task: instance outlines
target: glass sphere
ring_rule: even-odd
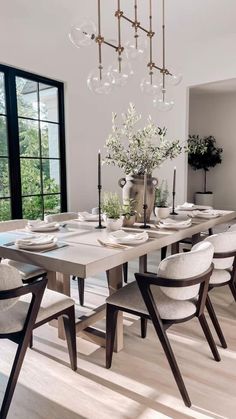
[[[172,75],[166,75],[165,80],[166,80],[166,84],[176,86],[180,84],[182,80],[183,77],[182,74],[179,73],[179,74],[175,72],[172,68],[167,66],[168,69],[171,74]]]
[[[147,48],[147,41],[146,39],[142,37],[138,37],[137,40],[137,47],[136,49],[135,39],[134,39],[131,41],[127,41],[124,46],[124,49],[127,59],[134,60],[142,60],[142,58],[143,58]]]
[[[96,32],[97,31],[96,26],[92,21],[88,20],[83,22],[79,24],[74,24],[71,29],[69,34],[69,38],[73,45],[77,47],[78,48],[91,45],[94,41]]]
[[[160,111],[165,112],[169,111],[173,108],[174,104],[174,101],[171,99],[167,99],[165,94],[163,98],[163,91],[160,96],[154,98],[153,101],[153,106],[156,108]]]
[[[141,80],[140,86],[141,92],[148,95],[157,96],[160,90],[160,85],[158,79],[157,80],[156,76],[152,75],[152,79],[149,74]]]
[[[92,70],[87,79],[87,85],[90,90],[94,93],[99,94],[109,94],[112,92],[114,83],[114,79],[112,75],[109,70],[102,70],[102,74],[101,72],[102,77],[100,79],[100,73],[99,69],[94,69],[96,70]]]
[[[119,61],[115,62],[111,67],[110,65],[109,71],[113,79],[113,82],[114,86],[121,87],[125,86],[134,73],[131,64],[126,60],[121,59],[121,73],[119,70]]]

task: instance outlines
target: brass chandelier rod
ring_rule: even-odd
[[[102,79],[102,68],[103,70],[102,61],[102,44],[104,41],[104,39],[101,34],[101,7],[100,0],[98,0],[98,35],[95,40],[98,44],[98,48],[99,64],[98,68],[99,70],[99,77],[101,81]]]
[[[135,36],[134,34],[135,42],[135,47],[137,50],[138,46],[138,29],[135,25]],[[135,0],[134,3],[134,17],[136,23],[137,21],[137,0]]]

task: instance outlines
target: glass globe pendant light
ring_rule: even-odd
[[[166,84],[169,85],[176,86],[180,84],[183,78],[182,74],[178,73],[175,72],[172,68],[168,66],[168,69],[166,73]]]
[[[97,30],[96,25],[91,20],[87,20],[83,22],[78,24],[74,24],[71,28],[69,35],[68,35],[70,40],[73,44],[75,47],[79,48],[89,46],[95,41]]]
[[[114,78],[109,69],[105,70],[97,68],[91,71],[87,79],[87,85],[90,91],[96,94],[102,94],[107,95],[111,93],[113,89],[115,82]]]
[[[174,101],[171,99],[167,99],[166,96],[166,89],[164,88],[162,88],[161,95],[154,98],[153,101],[153,106],[159,110],[159,111],[166,112],[170,111],[173,107],[174,105]]]
[[[147,95],[155,96],[156,97],[160,91],[160,86],[158,80],[154,75],[152,71],[148,74],[148,75],[141,80],[140,86],[141,92]]]
[[[114,88],[115,87],[122,87],[126,85],[130,79],[134,74],[134,72],[131,65],[129,61],[120,57],[119,57],[118,62],[112,63],[114,64],[109,67],[109,71],[110,75],[113,79]]]

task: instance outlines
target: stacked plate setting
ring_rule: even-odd
[[[136,245],[139,244],[146,242],[149,238],[148,233],[144,231],[140,233],[130,233],[122,230],[118,230],[116,231],[111,233],[107,236],[106,241],[108,243],[112,243]]]
[[[56,222],[48,222],[37,220],[35,221],[28,221],[27,228],[29,230],[33,232],[50,232],[59,230],[60,226],[60,224]]]
[[[40,251],[50,249],[55,247],[56,249],[57,243],[57,238],[56,238],[52,235],[36,235],[24,239],[20,239],[15,242],[16,247],[20,249],[34,251]]]
[[[185,229],[191,226],[192,222],[191,218],[189,218],[186,220],[177,220],[169,218],[165,218],[167,219],[160,220],[158,224],[156,225],[161,229],[174,229],[176,230]]]

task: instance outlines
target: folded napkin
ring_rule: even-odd
[[[20,247],[20,246],[24,245],[31,246],[36,246],[48,244],[52,244],[56,242],[56,238],[52,235],[41,235],[43,236],[38,235],[36,236],[32,236],[29,238],[16,240],[15,244]]]
[[[207,219],[216,218],[222,215],[222,211],[210,209],[206,209],[208,210],[198,211],[200,210],[193,211],[192,216],[192,217],[203,218]]]
[[[161,224],[165,226],[187,226],[191,225],[191,219],[183,220],[178,220],[167,218],[159,221],[159,224]]]
[[[92,214],[88,212],[84,211],[86,212],[78,212],[78,217],[79,221],[98,221],[98,214]]]
[[[122,230],[116,230],[118,231],[109,234],[108,239],[110,242],[117,243],[125,243],[142,242],[148,240],[149,237],[147,232],[144,231],[140,233],[129,233]]]
[[[194,207],[194,204],[192,203],[185,202],[184,204],[180,205],[178,205],[177,209],[190,209]]]
[[[35,229],[33,228],[42,229],[46,229],[55,227],[59,226],[58,222],[49,222],[38,220],[34,220],[32,221],[28,221],[27,227],[30,229]]]

